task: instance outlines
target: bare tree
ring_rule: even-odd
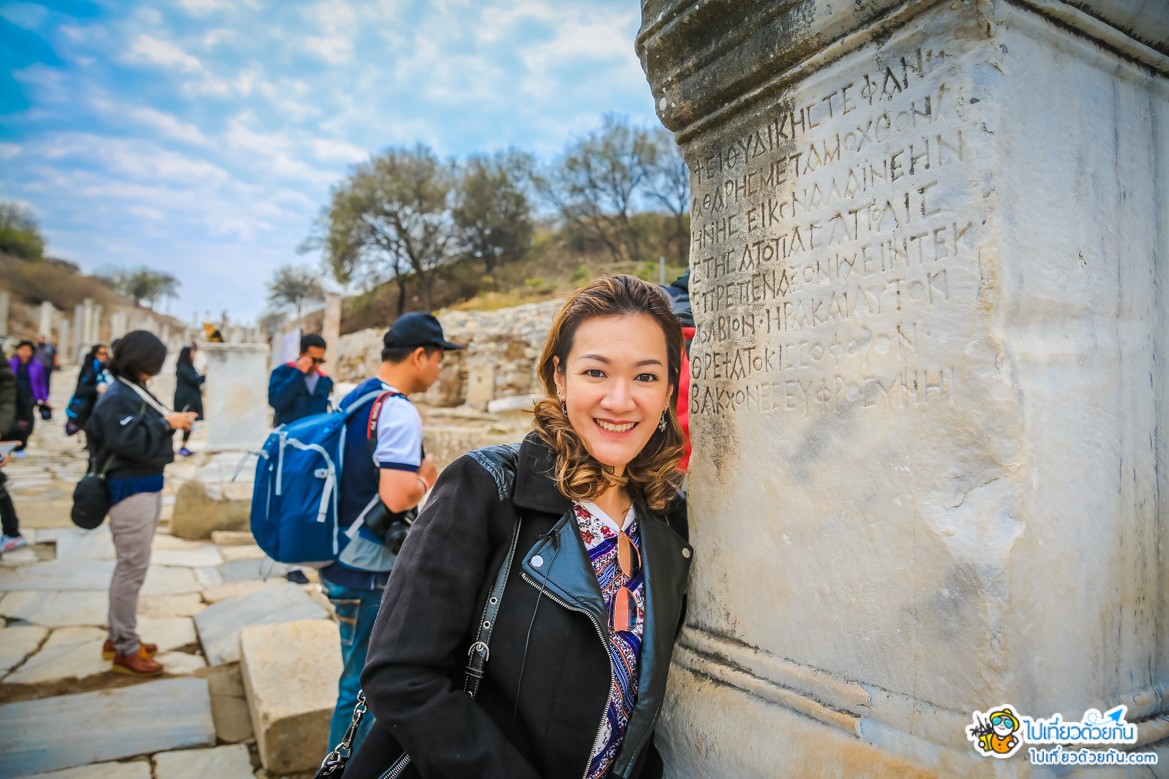
[[[464,256],[482,260],[486,273],[491,273],[497,264],[522,258],[530,248],[533,230],[532,207],[526,190],[534,167],[534,160],[530,154],[513,149],[492,156],[472,155],[461,169],[456,189],[452,217],[458,232],[458,242]]]
[[[690,202],[689,169],[671,133],[659,127],[652,135],[657,152],[645,184],[645,192],[649,202],[661,206],[671,217],[672,227],[668,241],[679,264],[684,266],[688,261],[690,234],[689,208]]]
[[[631,222],[641,192],[650,176],[657,159],[658,149],[649,131],[629,125],[627,120],[610,114],[605,116],[601,128],[572,144],[561,158],[536,181],[542,195],[557,208],[567,227],[602,245],[616,261],[635,259],[640,255],[640,235]]]
[[[304,304],[324,302],[325,293],[319,281],[317,273],[310,268],[287,265],[277,268],[268,286],[268,303],[275,311],[290,305],[295,309],[296,318],[300,318]]]

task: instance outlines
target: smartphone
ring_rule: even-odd
[[[0,459],[2,459],[13,452],[20,444],[14,440],[9,442],[0,442]]]

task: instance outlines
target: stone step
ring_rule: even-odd
[[[9,704],[0,708],[0,779],[4,779],[187,747],[212,745],[216,742],[206,679],[183,678],[148,682],[122,688]]]
[[[251,779],[254,775],[249,752],[246,746],[241,744],[236,744],[209,748],[184,750],[159,753],[154,756],[155,779]]]
[[[319,765],[327,751],[328,730],[337,695],[337,684],[342,670],[339,631],[335,623],[323,619],[244,628],[240,634],[241,672],[262,763],[271,772],[277,774],[312,770]]]
[[[34,776],[28,774],[28,779],[151,779],[151,763],[146,760],[133,760],[135,761],[101,763],[38,774]]]
[[[239,660],[239,633],[245,627],[303,620],[323,619],[328,617],[328,612],[309,598],[297,585],[283,582],[250,594],[227,599],[206,608],[193,618],[209,665],[215,666]]]

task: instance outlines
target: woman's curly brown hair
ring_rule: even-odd
[[[534,429],[541,439],[556,452],[555,479],[561,493],[570,500],[583,501],[595,499],[612,486],[624,486],[655,512],[663,512],[678,491],[680,476],[677,468],[684,451],[683,435],[676,413],[677,398],[684,340],[680,324],[673,312],[667,297],[657,286],[630,275],[609,275],[597,279],[573,292],[558,313],[549,332],[537,369],[548,395],[535,405]],[[667,347],[667,379],[671,388],[666,431],[656,429],[646,445],[626,467],[623,475],[618,476],[591,456],[579,434],[573,429],[558,400],[555,378],[557,357],[562,370],[573,346],[576,331],[583,322],[594,317],[636,315],[649,315],[661,326]]]

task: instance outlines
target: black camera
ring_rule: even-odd
[[[366,515],[364,523],[373,533],[382,539],[389,550],[396,555],[400,550],[417,515],[417,508],[412,508],[402,512],[393,512],[380,502]]]

